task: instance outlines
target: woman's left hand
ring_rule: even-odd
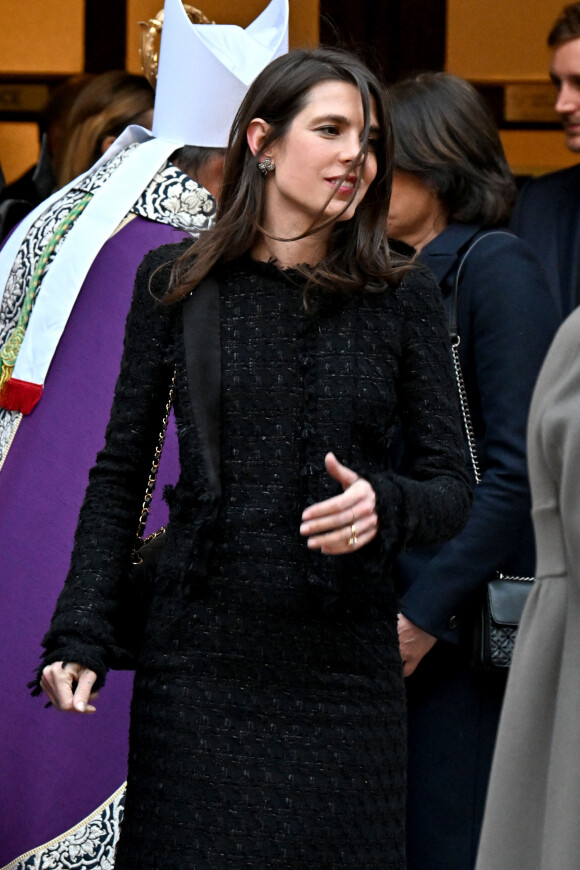
[[[310,506],[303,512],[300,534],[308,538],[307,545],[310,549],[319,549],[322,553],[338,555],[352,552],[369,543],[377,535],[378,519],[375,509],[376,495],[370,483],[339,462],[332,452],[325,456],[325,465],[329,474],[342,485],[344,493]]]

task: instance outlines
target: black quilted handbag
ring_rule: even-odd
[[[496,578],[487,583],[477,615],[473,635],[472,664],[475,670],[492,671],[498,669],[507,669],[510,665],[518,626],[534,578],[512,577],[499,573]]]
[[[497,572],[496,576],[488,581],[482,593],[478,608],[473,632],[472,663],[474,670],[491,672],[510,668],[517,630],[526,601],[535,578],[507,576]],[[449,324],[454,367],[465,433],[476,485],[482,481],[476,447],[476,443],[458,351],[460,340],[457,325],[457,303],[460,272],[464,262],[473,247],[492,232],[480,236],[473,242],[464,255],[457,270],[451,302]]]

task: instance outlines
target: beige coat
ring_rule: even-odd
[[[535,585],[528,600],[520,626],[499,729],[476,870],[577,870],[580,866],[580,308],[562,324],[540,373],[531,407],[528,434],[528,454],[538,558]]]

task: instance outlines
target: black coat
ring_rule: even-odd
[[[79,660],[102,676],[115,657],[112,623],[172,371],[176,370],[175,410],[180,446],[181,476],[169,494],[170,522],[135,678],[126,809],[117,860],[118,867],[189,867],[200,836],[207,845],[196,856],[196,866],[216,866],[210,856],[222,841],[215,835],[215,823],[231,849],[234,825],[246,867],[269,867],[272,849],[279,857],[275,866],[404,867],[405,700],[396,628],[397,603],[390,568],[402,547],[431,545],[457,532],[465,521],[470,499],[444,316],[436,285],[426,270],[415,269],[398,288],[323,296],[314,315],[306,315],[295,281],[271,265],[239,260],[218,269],[219,302],[202,333],[197,362],[190,353],[189,302],[162,309],[150,295],[163,293],[169,271],[161,265],[180,250],[173,247],[150,254],[139,274],[106,444],[92,472],[77,531],[71,569],[46,639],[46,661]],[[303,507],[336,494],[340,487],[324,470],[324,457],[328,449],[372,483],[377,496],[379,535],[361,550],[335,558],[310,551],[297,533]],[[388,468],[390,436],[402,418],[411,476],[396,474]],[[281,318],[274,342],[273,314],[262,313],[269,300],[297,307]],[[277,373],[269,390],[260,386],[269,367]],[[340,818],[338,842],[326,832]]]
[[[331,447],[342,460],[371,481],[376,492],[379,527],[378,543],[343,561],[310,554],[309,580],[313,587],[329,588],[331,600],[343,582],[364,592],[371,575],[379,585],[397,552],[452,536],[465,523],[467,471],[461,454],[460,422],[444,324],[429,274],[415,269],[412,280],[425,307],[424,317],[405,332],[406,282],[395,292],[365,294],[328,301],[312,331],[317,368],[303,414],[312,428],[303,474],[305,506],[335,494],[336,488],[324,469],[323,456]],[[182,587],[186,595],[189,579],[203,573],[219,500],[219,399],[207,390],[208,370],[219,381],[220,360],[219,320],[216,308],[197,365],[186,359],[183,305],[161,306],[153,300],[165,293],[168,271],[158,268],[183,251],[182,246],[166,246],[150,254],[141,267],[127,327],[123,360],[104,448],[91,474],[76,533],[71,568],[47,638],[44,663],[74,657],[96,671],[102,683],[108,667],[115,666],[115,652],[110,622],[135,536],[135,530],[173,371],[177,372],[174,403],[180,446],[181,472],[178,484],[164,493],[170,505],[170,522],[160,571],[173,597]],[[387,471],[390,438],[402,416],[411,464],[404,476]],[[79,596],[94,594],[95,602],[89,613],[79,612]],[[357,367],[343,350],[345,340],[356,349]],[[91,644],[78,643],[84,622]],[[428,379],[432,380],[429,397],[422,397]],[[345,417],[345,395],[352,410]],[[442,346],[435,351],[434,334]]]
[[[461,271],[458,299],[459,351],[484,481],[476,488],[469,520],[461,533],[439,548],[409,554],[398,560],[403,588],[400,610],[415,624],[440,639],[407,681],[409,709],[409,870],[472,870],[503,687],[503,679],[472,674],[469,664],[473,612],[480,591],[496,570],[527,576],[533,575],[535,560],[525,448],[528,409],[536,377],[558,324],[558,314],[541,268],[527,244],[503,231],[480,241],[466,259]],[[460,259],[480,231],[479,226],[455,224],[448,227],[421,251],[421,260],[433,270],[442,290],[447,311]]]
[[[523,187],[518,197],[510,225],[511,230],[530,245],[544,269],[562,320],[577,306],[579,299],[580,267],[580,165],[528,180]]]

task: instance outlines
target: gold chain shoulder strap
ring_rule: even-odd
[[[131,558],[133,564],[140,564],[143,560],[139,553],[139,549],[144,543],[152,540],[166,531],[164,525],[145,539],[142,536],[146,526],[157,477],[158,470],[172,405],[176,376],[174,371],[172,379],[161,428],[158,438],[146,488],[137,530],[135,546]]]

